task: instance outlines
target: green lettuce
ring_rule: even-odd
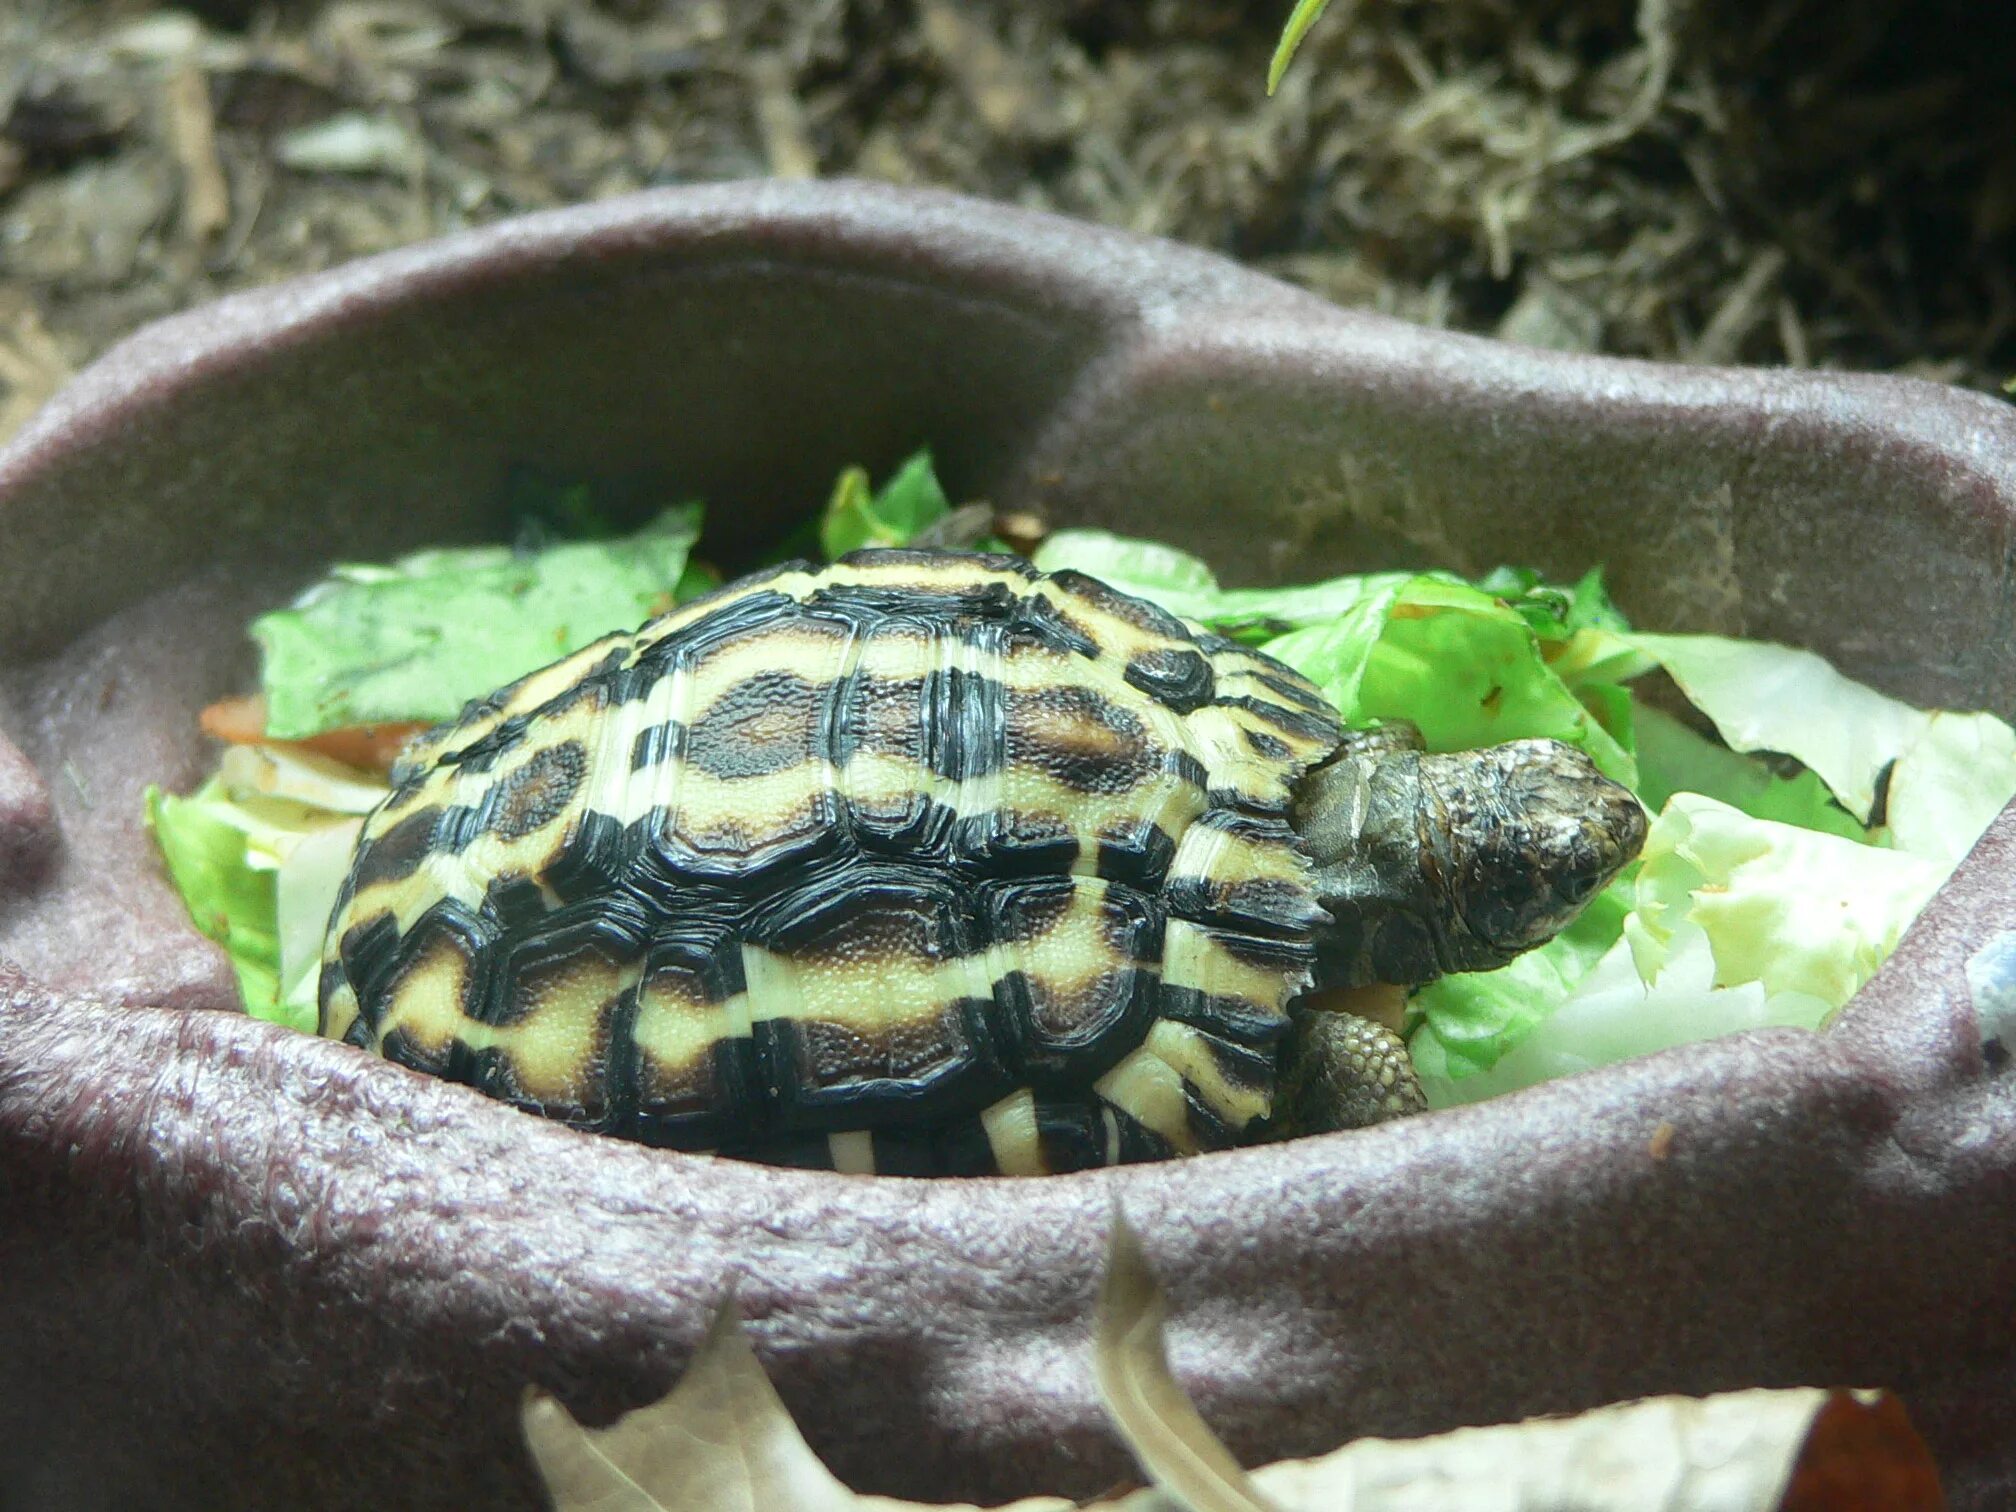
[[[1676,933],[1665,960],[1649,980],[1641,975],[1628,943],[1621,939],[1487,1068],[1459,1076],[1434,1058],[1436,1046],[1415,1036],[1428,1055],[1418,1062],[1429,1106],[1441,1108],[1509,1093],[1538,1083],[1723,1034],[1774,1026],[1813,1029],[1827,1016],[1824,1005],[1796,994],[1770,994],[1758,983],[1716,986],[1712,948],[1704,930],[1691,925]]]
[[[1337,704],[1349,726],[1403,719],[1417,724],[1430,751],[1466,750],[1519,738],[1554,738],[1579,748],[1606,774],[1630,787],[1638,781],[1627,702],[1599,696],[1600,708],[1568,686],[1551,667],[1530,621],[1503,600],[1485,591],[1435,575],[1421,575],[1369,594],[1331,624],[1299,630],[1268,641],[1262,649],[1308,676]]]
[[[1712,798],[1681,792],[1668,803],[1648,834],[1617,943],[1579,973],[1537,983],[1531,995],[1497,1011],[1507,1029],[1483,1039],[1482,1053],[1463,1034],[1484,1022],[1477,1014],[1451,1028],[1424,1015],[1410,1039],[1431,1105],[1442,1106],[1507,1092],[1542,1080],[1740,1029],[1775,1026],[1820,1030],[1878,968],[1947,874],[1944,864],[1841,836],[1754,818]]]
[[[1503,971],[1428,987],[1415,997],[1410,1043],[1440,1099],[1471,1098],[1577,1067],[1579,1057],[1636,1053],[1750,1024],[1818,1025],[1887,958],[1898,933],[2016,791],[2016,733],[1994,716],[1919,711],[1850,680],[1813,654],[1758,642],[1636,633],[1600,600],[1504,571],[1485,579],[1533,626],[1549,666],[1614,734],[1619,712],[1629,717],[1636,778],[1622,778],[1659,817],[1648,840],[1622,930],[1601,939],[1613,920],[1583,918],[1571,943],[1553,945]],[[1627,678],[1663,666],[1729,742],[1722,745],[1601,677]],[[1887,822],[1873,832],[1863,822],[1887,780]],[[1837,895],[1845,881],[1870,915]]]
[[[1409,1050],[1424,1080],[1457,1081],[1491,1069],[1503,1055],[1522,1041],[1561,1004],[1619,939],[1633,901],[1629,882],[1618,882],[1596,896],[1575,920],[1551,941],[1495,971],[1449,975],[1423,987],[1408,1003]]]
[[[1567,640],[1583,630],[1629,631],[1630,625],[1608,594],[1600,567],[1590,569],[1573,586],[1550,585],[1536,568],[1500,565],[1475,581],[1474,587],[1501,599],[1530,623],[1538,635],[1551,640]]]
[[[187,797],[177,797],[150,785],[144,796],[146,821],[161,852],[169,877],[184,901],[198,931],[221,946],[232,963],[248,1012],[277,1018],[280,993],[277,911],[272,872],[252,865],[247,831],[219,811],[227,805],[220,780],[214,779]]]
[[[2016,795],[2016,730],[1990,713],[1930,712],[1914,740],[1895,759],[1887,789],[1886,820],[1880,836],[1885,844],[1926,858],[1958,864],[2000,812]]]
[[[1074,570],[1087,574],[1119,590],[1144,599],[1181,616],[1205,623],[1222,593],[1212,569],[1201,559],[1167,544],[1090,529],[1066,529],[1052,532],[1035,548],[1031,563],[1044,572]]]
[[[271,875],[278,953],[280,1021],[292,1022],[304,1015],[312,1026],[324,937],[363,819],[389,795],[385,781],[305,749],[260,744],[230,747],[220,765],[219,817],[248,831],[248,864]]]
[[[592,641],[718,585],[718,575],[690,558],[701,520],[697,504],[672,509],[627,538],[562,541],[533,548],[449,548],[417,552],[388,565],[341,565],[288,609],[255,620],[270,735],[283,742],[354,724],[426,722],[452,717],[467,700]],[[315,986],[324,933],[361,819],[389,790],[373,776],[298,747],[264,744],[228,748],[217,777],[186,799],[149,790],[146,812],[171,877],[198,927],[231,955],[248,1012],[312,1030]],[[585,521],[585,495],[568,506]]]
[[[1203,561],[1169,546],[1090,529],[1054,532],[1035,552],[1034,563],[1045,571],[1077,569],[1219,633],[1239,636],[1311,678],[1354,727],[1402,717],[1419,725],[1430,750],[1458,750],[1525,737],[1553,737],[1584,749],[1604,772],[1628,784],[1635,782],[1630,702],[1617,680],[1646,670],[1652,663],[1616,639],[1625,624],[1593,571],[1569,589],[1550,588],[1530,569],[1502,568],[1474,587],[1448,573],[1387,572],[1344,576],[1309,585],[1276,589],[1224,589]]]
[[[1637,751],[1640,769],[1639,797],[1651,811],[1658,812],[1675,793],[1685,791],[1711,796],[1753,817],[1777,821],[1860,841],[1870,839],[1867,829],[1837,803],[1817,774],[1803,768],[1783,776],[1758,757],[1740,754],[1700,734],[1658,708],[1643,705],[1636,710]]]
[[[352,853],[364,821],[360,818],[329,823],[302,834],[273,873],[280,998],[279,1020],[312,1031],[317,1017],[317,993],[324,942],[341,886],[350,869]]]
[[[199,931],[223,946],[230,958],[249,1014],[312,1032],[316,1014],[316,986],[324,937],[363,817],[390,792],[385,783],[309,752],[263,745],[230,748],[221,771],[193,794],[180,798],[150,787],[146,795],[146,816],[172,880]]]
[[[905,546],[920,532],[950,514],[951,505],[937,477],[930,451],[922,451],[909,458],[879,491],[872,488],[866,469],[852,466],[841,473],[820,522],[818,542],[830,561],[858,548]]]
[[[327,928],[362,820],[348,811],[374,807],[388,789],[357,774],[332,779],[324,761],[258,745],[244,749],[251,762],[235,762],[241,781],[226,770],[184,798],[147,787],[147,824],[167,866],[167,875],[200,931],[224,946],[248,1014],[304,1030],[314,1029],[314,986]],[[290,776],[274,777],[274,769],[306,763],[306,797]],[[321,807],[322,798],[340,799],[344,808]]]
[[[1211,568],[1199,558],[1165,544],[1086,528],[1055,531],[1040,544],[1032,556],[1033,565],[1046,572],[1077,570],[1216,632],[1248,641],[1262,641],[1294,629],[1324,627],[1371,598],[1398,588],[1420,574],[1404,571],[1348,575],[1306,585],[1258,589],[1221,588]],[[1459,584],[1452,574],[1429,574]]]
[[[1920,734],[1929,715],[1843,676],[1821,656],[1802,649],[1708,635],[1639,634],[1631,642],[1665,669],[1693,705],[1712,721],[1727,746],[1736,752],[1777,752],[1794,757],[1815,773],[1848,811],[1866,824],[1872,814],[1882,773]]]
[[[175,886],[197,927],[229,955],[248,1014],[311,1032],[323,943],[365,814],[385,798],[388,786],[320,756],[277,746],[233,746],[219,774],[184,799],[147,787],[147,821]]]
[[[387,566],[341,565],[288,609],[263,615],[251,627],[263,653],[261,677],[271,738],[289,741],[348,726],[449,719],[469,700],[616,630],[631,628],[675,603],[679,590],[694,583],[687,571],[700,524],[699,505],[670,508],[644,530],[620,539],[563,542],[525,553],[499,546],[420,551]]]
[[[712,564],[689,560],[680,575],[673,593],[674,603],[683,603],[702,596],[723,586],[724,579],[719,571]]]
[[[1690,923],[1707,933],[1715,963],[1715,986],[1759,982],[1768,992],[1795,991],[1837,1010],[1873,974],[1951,869],[1939,862],[1749,815],[1703,795],[1680,793],[1666,805],[1647,837],[1635,886],[1635,909],[1623,926],[1642,977],[1651,980],[1667,959],[1675,933]]]
[[[1919,709],[1844,676],[1814,652],[1767,643],[1708,636],[1668,636],[1633,632],[1628,642],[1663,667],[1734,752],[1778,752],[1802,764],[1848,816],[1865,823],[1884,813],[1873,839],[1881,845],[1956,864],[2016,792],[2016,731],[1992,714]],[[1839,818],[1814,802],[1814,789],[1799,774],[1784,785],[1741,784],[1734,795],[1684,780],[1675,786],[1713,793],[1760,817],[1776,818],[1847,834]]]
[[[262,744],[228,746],[223,756],[218,774],[223,793],[242,804],[259,799],[279,800],[335,815],[367,815],[387,795],[387,785],[377,777],[305,748]]]

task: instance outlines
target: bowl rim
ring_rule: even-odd
[[[335,340],[451,291],[658,256],[669,243],[775,260],[837,258],[894,278],[1011,290],[1011,306],[1095,321],[1108,344],[1078,381],[1087,391],[1179,380],[1201,368],[1251,376],[1290,367],[1319,383],[1382,362],[1480,405],[1513,385],[1566,409],[1649,425],[1705,409],[1740,411],[1780,445],[1823,432],[1855,453],[1928,470],[1971,508],[2016,521],[2016,417],[1995,399],[1887,376],[1675,368],[1635,360],[1537,352],[1336,308],[1203,252],[949,194],[869,185],[761,183],[664,190],[502,222],[228,298],[144,328],[84,370],[0,455],[0,531],[12,500],[59,481],[67,459],[224,376],[248,373],[288,344]],[[27,1053],[9,1063],[8,1034],[0,1034],[0,1150],[31,1150],[32,1181],[62,1185],[68,1196],[0,1197],[58,1235],[108,1203],[177,1211],[175,1161],[200,1163],[214,1201],[285,1231],[320,1194],[337,1224],[370,1225],[372,1173],[348,1162],[344,1118],[412,1120],[427,1144],[480,1157],[527,1151],[577,1173],[583,1148],[607,1157],[592,1199],[624,1220],[627,1265],[643,1231],[636,1206],[724,1223],[747,1220],[748,1204],[847,1229],[860,1178],[737,1167],[662,1151],[604,1151],[573,1130],[535,1127],[519,1113],[275,1026],[175,1009],[131,1009],[120,1037],[186,1072],[196,1100],[164,1122],[173,1161],[125,1147],[139,1131],[106,1111],[145,1092],[144,1074],[93,1070],[112,1042],[89,994],[58,1000],[0,959],[0,1018]],[[1712,1127],[1717,1100],[1760,1080],[1787,1096],[1772,1130],[1839,1129],[1876,1143],[1927,1095],[1977,1095],[1980,1053],[1939,1034],[1898,1039],[1891,1021],[1929,981],[1941,1012],[1972,1011],[1951,986],[1958,943],[1944,915],[1921,920],[1827,1039],[1776,1030],[1659,1053],[1622,1079],[1611,1069],[1423,1120],[1348,1136],[1206,1156],[1213,1176],[1200,1199],[1182,1168],[1137,1167],[1050,1178],[1040,1189],[999,1177],[919,1183],[886,1177],[873,1221],[943,1259],[946,1235],[998,1254],[986,1231],[1025,1232],[1036,1209],[1057,1235],[1042,1257],[1067,1283],[1042,1295],[1089,1294],[1104,1213],[1115,1203],[1158,1214],[1148,1241],[1168,1255],[1186,1234],[1217,1258],[1210,1282],[1182,1293],[1205,1317],[1198,1338],[1225,1344],[1233,1262],[1210,1205],[1252,1201],[1268,1224],[1315,1236],[1303,1189],[1397,1195],[1411,1175],[1461,1164],[1467,1151],[1530,1141],[1543,1123],[1577,1131],[1582,1159],[1624,1158],[1651,1126],[1622,1092],[1699,1122],[1700,1155],[1682,1152],[1663,1174],[1709,1184],[1713,1160],[1728,1155],[1754,1170],[1756,1131]],[[608,1391],[583,1385],[573,1364],[546,1366],[544,1379],[601,1416],[677,1366],[704,1326],[708,1299],[659,1289],[645,1339],[627,1324],[601,1336],[576,1316],[572,1361],[615,1346],[637,1355]],[[763,1351],[778,1365],[814,1363],[787,1397],[802,1403],[834,1344],[788,1287],[743,1270]],[[248,1176],[274,1161],[271,1127],[199,1131],[204,1099],[241,1112],[278,1097],[296,1111],[301,1193],[275,1195]],[[502,1318],[510,1304],[549,1294],[535,1264],[466,1298],[431,1294],[428,1317]],[[2016,819],[2007,811],[1947,889],[1968,908],[1990,895],[2016,844]],[[72,1171],[32,1146],[89,1087],[100,1088],[90,1157]],[[236,1263],[328,1270],[311,1289],[336,1307],[357,1275],[318,1252],[280,1256],[252,1247]],[[592,1265],[586,1293],[618,1307],[645,1298],[644,1271]],[[1066,415],[1038,436],[1021,485],[1033,493],[1042,457],[1072,443],[1079,421]],[[1379,1245],[1347,1236],[1321,1250],[1331,1267],[1379,1262]],[[501,1214],[512,1187],[493,1169],[462,1187]],[[1250,1363],[1206,1396],[1234,1409],[1259,1378]],[[1442,1208],[1401,1224],[1418,1239],[1450,1216]],[[121,1243],[158,1258],[162,1239],[121,1231]],[[484,1244],[509,1248],[508,1213],[484,1229]],[[523,1366],[538,1354],[522,1340],[491,1355]],[[737,1189],[712,1205],[695,1180]],[[1057,1432],[1056,1410],[1032,1431]],[[399,1166],[409,1196],[420,1178]]]

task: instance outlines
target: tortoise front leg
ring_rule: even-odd
[[[1292,1029],[1283,1049],[1282,1072],[1271,1123],[1277,1138],[1363,1127],[1427,1109],[1425,1096],[1403,1040],[1393,1030],[1357,1014],[1298,1004],[1291,1006]]]

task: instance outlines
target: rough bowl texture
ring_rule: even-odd
[[[187,926],[135,822],[142,783],[194,781],[207,759],[189,716],[249,675],[242,620],[325,560],[492,532],[512,465],[706,495],[718,541],[753,545],[818,496],[838,465],[934,443],[958,491],[1178,540],[1244,580],[1394,562],[1610,564],[1619,597],[1646,622],[1794,639],[1914,698],[2015,708],[2016,417],[1989,399],[1888,379],[1675,369],[1525,351],[1339,311],[1202,254],[952,198],[845,185],[671,192],[538,217],[237,298],[147,330],[81,376],[0,464],[0,1508],[519,1507],[538,1503],[513,1418],[528,1380],[601,1419],[665,1391],[732,1281],[774,1377],[817,1448],[858,1486],[928,1498],[1094,1490],[1127,1472],[1093,1398],[1087,1323],[1111,1203],[1123,1202],[1172,1292],[1175,1364],[1212,1422],[1250,1459],[1662,1392],[1808,1382],[1884,1383],[1905,1392],[1965,1506],[2016,1496],[2016,1079],[1989,1074],[1965,963],[2016,924],[2016,816],[2005,815],[1834,1032],[1738,1035],[1468,1109],[1281,1147],[1049,1181],[916,1183],[761,1169],[605,1143],[234,1012],[224,964]]]

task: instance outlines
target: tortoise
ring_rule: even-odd
[[[1404,1045],[1388,1027],[1312,1005],[1304,992],[1494,967],[1552,935],[1638,851],[1646,821],[1635,799],[1570,746],[1544,740],[1431,756],[1401,728],[1347,735],[1333,706],[1296,671],[1073,570],[1046,574],[1012,555],[895,548],[857,551],[822,569],[799,561],[748,577],[515,681],[415,740],[393,770],[393,792],[365,823],[332,918],[319,981],[319,1032],[574,1126],[659,1146],[882,1174],[1036,1174],[1178,1155],[1380,1120],[1423,1105]]]

